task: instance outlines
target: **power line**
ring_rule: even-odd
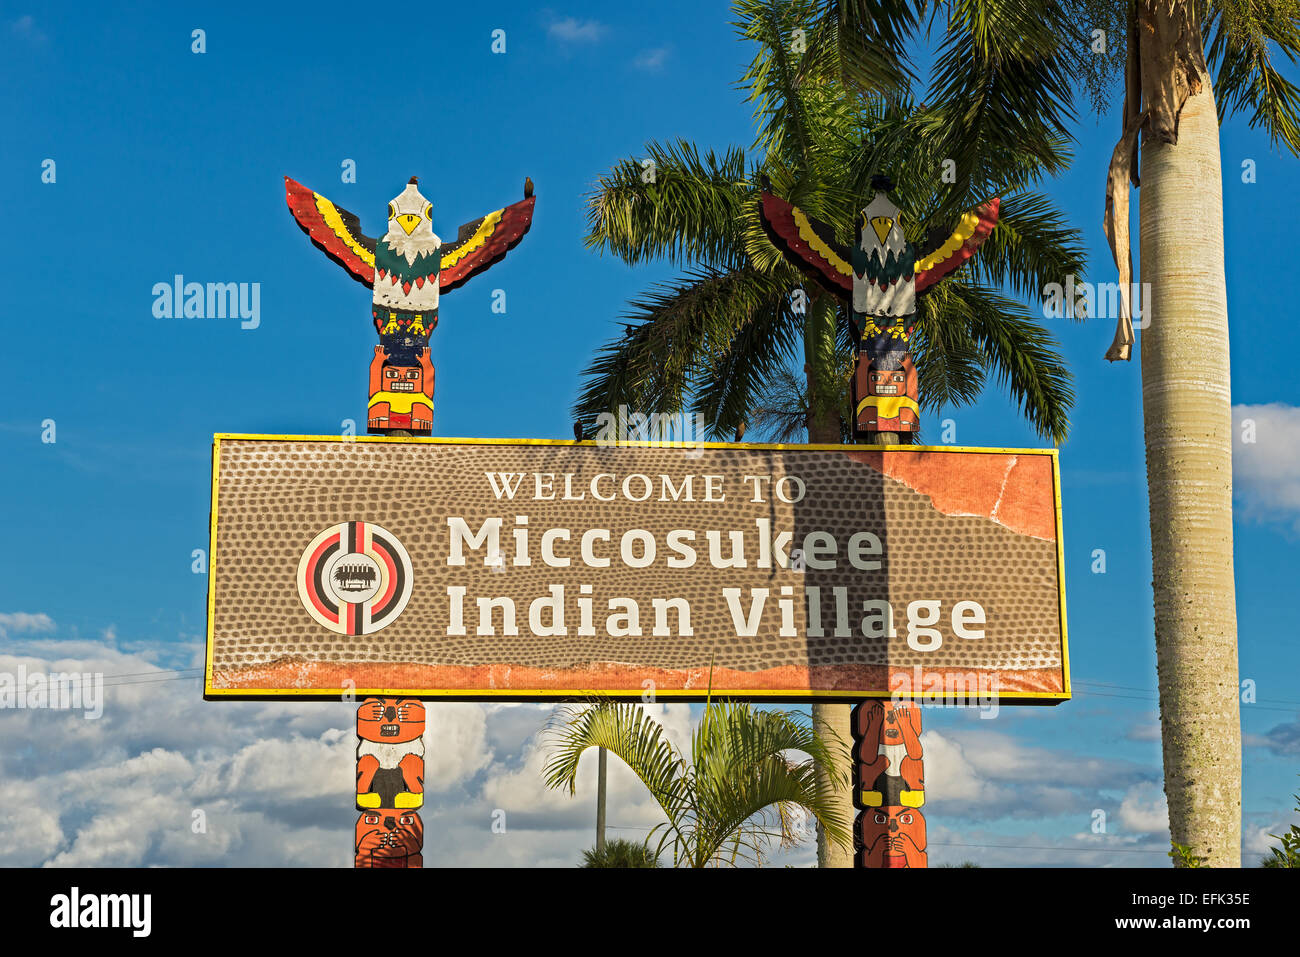
[[[1143,701],[1149,703],[1158,703],[1158,698],[1090,691],[1081,691],[1074,697],[1104,697],[1129,700]],[[1252,710],[1276,712],[1291,714],[1300,708],[1300,702],[1291,707],[1280,707],[1265,705],[1257,703],[1251,703],[1244,706]]]
[[[1139,692],[1146,694],[1158,694],[1158,690],[1086,680],[1074,680],[1071,684],[1100,687]],[[1279,699],[1262,698],[1252,703],[1252,707],[1255,703],[1289,706],[1300,708],[1300,701],[1291,701]]]
[[[1080,853],[1102,852],[1107,853],[1155,853],[1168,854],[1167,850],[1160,848],[1145,849],[1137,848],[1126,848],[1098,847],[1094,848],[1008,844],[987,844],[975,843],[943,842],[931,840],[927,844],[938,846],[991,848],[1023,850],[1039,850],[1062,851]]]

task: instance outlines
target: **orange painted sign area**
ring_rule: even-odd
[[[550,700],[593,695],[700,700],[708,696],[797,701],[895,697],[1052,703],[1069,698],[1058,466],[1055,451],[932,447],[607,444],[565,441],[217,435],[215,439],[205,695],[209,697],[328,697],[345,694],[435,698]]]

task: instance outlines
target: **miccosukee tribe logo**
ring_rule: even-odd
[[[330,526],[319,533],[305,549],[299,564],[297,578],[298,591],[304,607],[319,624],[336,633],[355,636],[377,632],[396,619],[405,607],[412,593],[413,573],[409,555],[393,534],[377,525],[360,521],[352,521]]]

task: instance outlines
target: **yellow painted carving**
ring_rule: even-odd
[[[892,231],[894,223],[893,218],[881,216],[871,218],[870,223],[882,246],[885,245],[888,235]]]
[[[873,339],[886,331],[891,339],[908,339],[908,333],[905,326],[895,323],[885,326],[879,324],[874,320],[869,320],[864,323],[862,341]]]
[[[919,417],[920,412],[918,404],[915,400],[905,396],[867,396],[859,402],[856,411],[859,415],[866,408],[875,407],[879,418],[896,418],[902,408],[909,408]]]
[[[409,414],[413,406],[417,404],[432,411],[432,404],[428,397],[421,393],[400,393],[381,391],[373,395],[369,400],[368,407],[372,407],[381,402],[389,402],[391,413],[404,414]]]
[[[316,206],[326,224],[344,243],[351,250],[367,265],[373,269],[375,264],[373,252],[362,245],[350,234],[335,206],[328,200],[319,194],[313,192]]]
[[[451,253],[444,253],[441,260],[441,267],[446,268],[454,265],[468,254],[482,247],[495,230],[496,226],[501,221],[504,209],[488,214],[473,235],[463,244],[459,246]]]
[[[956,229],[940,247],[928,256],[916,262],[915,267],[915,272],[920,273],[932,268],[955,253],[974,233],[979,223],[979,217],[974,211],[964,214]]]
[[[853,272],[852,267],[833,251],[814,231],[805,213],[795,207],[791,207],[792,216],[796,225],[800,237],[832,267],[835,271],[841,275],[852,278]]]

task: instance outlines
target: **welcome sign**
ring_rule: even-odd
[[[805,701],[949,693],[1051,703],[1069,698],[1057,457],[1054,451],[924,447],[606,444],[566,441],[223,435],[214,437],[206,696],[325,697],[343,694],[545,701],[594,694],[698,700],[708,696]]]

